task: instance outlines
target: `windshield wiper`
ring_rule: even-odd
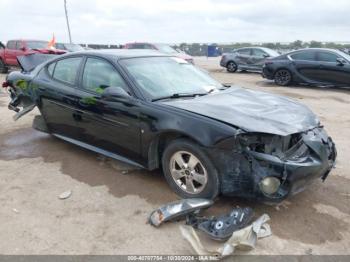
[[[152,98],[152,102],[166,99],[174,99],[186,97],[190,97],[203,96],[209,94],[207,93],[177,93],[167,96],[165,96],[153,99]]]

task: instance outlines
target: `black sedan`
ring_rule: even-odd
[[[315,48],[309,48],[311,49],[306,49],[295,51],[267,60],[263,68],[263,77],[272,80],[274,80],[277,85],[286,86],[292,83],[299,84],[305,84],[319,86],[350,86],[350,56],[347,54],[341,51],[331,49]]]
[[[20,58],[24,72],[11,72],[3,86],[8,87],[12,100],[9,105],[10,109],[17,111],[16,119],[37,106],[42,114],[34,119],[33,126],[37,129],[84,148],[151,170],[162,168],[165,177],[171,188],[183,198],[195,197],[214,198],[221,193],[223,194],[257,199],[268,202],[277,202],[300,191],[317,178],[325,180],[332,168],[336,157],[335,146],[315,115],[305,106],[287,98],[236,87],[224,86],[185,60],[151,51],[110,50],[106,51],[87,51],[68,54],[54,58],[32,69],[35,59],[25,62],[26,58]]]

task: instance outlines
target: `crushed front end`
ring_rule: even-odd
[[[221,176],[221,182],[222,186],[221,191],[224,195],[230,195],[247,198],[253,198],[258,199],[264,202],[279,202],[288,197],[302,191],[310,184],[318,178],[325,180],[335,164],[336,154],[336,149],[334,143],[321,126],[301,133],[285,136],[257,133],[243,133],[231,138],[220,142],[215,149],[208,150],[208,152],[214,160]]]

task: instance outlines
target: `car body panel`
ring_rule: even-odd
[[[165,104],[193,112],[222,121],[226,123],[250,132],[257,132],[275,134],[284,136],[308,130],[313,128],[318,125],[318,120],[314,114],[305,106],[290,99],[281,96],[271,95],[267,93],[240,88],[236,87],[232,87],[225,91],[189,100],[172,100],[164,102]]]

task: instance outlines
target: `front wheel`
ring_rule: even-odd
[[[281,69],[277,71],[274,76],[274,80],[277,85],[284,86],[288,86],[292,81],[292,76],[290,71],[286,69]]]
[[[188,140],[184,139],[180,139],[174,141],[167,146],[163,154],[162,159],[163,172],[167,181],[170,186],[177,194],[183,198],[203,198],[214,199],[219,193],[219,185],[220,185],[217,171],[212,162],[199,146]]]

